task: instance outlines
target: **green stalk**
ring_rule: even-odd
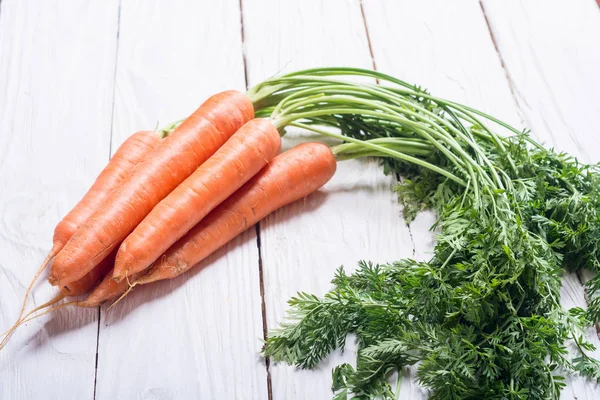
[[[167,125],[158,131],[158,132],[163,139],[170,135],[184,120],[182,119],[177,121],[176,121]]]
[[[418,141],[402,138],[376,138],[368,140],[369,142],[388,147],[403,147],[409,149],[419,150],[426,154],[431,154],[432,150],[432,146],[424,142]],[[360,149],[363,147],[353,143],[346,143],[336,146],[342,151],[347,152],[351,152],[356,149]]]
[[[296,119],[304,118],[305,112],[292,113],[291,110],[296,110],[306,105],[313,104],[315,100],[328,101],[332,103],[344,105],[355,104],[366,106],[372,108],[367,110],[352,108],[354,114],[364,115],[368,115],[386,118],[402,125],[410,127],[416,131],[423,130],[425,131],[421,134],[448,157],[454,160],[458,165],[462,165],[462,161],[452,154],[443,146],[430,135],[433,135],[445,142],[456,150],[461,151],[460,145],[450,136],[446,136],[442,130],[438,131],[428,128],[406,118],[398,117],[396,112],[388,105],[378,104],[355,97],[329,96],[316,96],[313,98],[308,98],[293,104],[293,106],[286,110],[282,110],[282,114],[278,114],[276,109],[272,118],[284,118],[287,114]],[[386,114],[374,111],[378,109],[389,112]],[[318,110],[327,110],[322,106],[318,106]],[[465,152],[463,155],[468,156]]]
[[[364,157],[389,157],[388,155],[372,149],[365,149],[363,144],[359,145],[352,143],[344,143],[330,148],[339,161]],[[429,150],[414,148],[409,146],[381,143],[375,143],[380,146],[412,156],[427,157],[431,155],[431,151]],[[363,142],[374,143],[377,138],[372,140],[362,141]]]
[[[473,169],[477,170],[483,179],[488,181],[487,184],[494,186],[489,178],[477,163],[455,142],[449,142],[455,150],[461,154],[464,160],[458,158],[428,134],[431,133],[439,137],[440,133],[407,119],[370,110],[358,109],[348,109],[340,108],[338,109],[330,109],[294,114],[287,116],[279,117],[274,123],[277,127],[288,125],[293,121],[299,119],[308,118],[326,113],[330,113],[367,115],[382,117],[410,127],[414,129],[428,140],[452,161],[458,169],[465,165],[475,187],[477,180],[475,175]],[[464,165],[463,161],[467,162]]]
[[[416,96],[431,100],[437,104],[458,109],[464,112],[471,112],[490,120],[517,134],[521,133],[509,125],[493,117],[478,110],[453,102],[437,98],[418,88],[405,82],[388,75],[375,71],[353,68],[315,68],[295,72],[273,80],[275,82],[295,81],[296,84],[300,83],[307,79],[312,81],[319,80],[322,82],[334,83],[337,81],[324,79],[319,77],[326,76],[337,76],[341,75],[352,76],[362,76],[374,78],[396,84],[402,87],[403,89],[379,85],[366,84],[360,86],[369,87],[376,87],[411,96]],[[506,154],[506,149],[503,144],[501,139],[484,125],[480,120],[478,123],[489,134],[491,139],[502,152]],[[508,160],[512,168],[516,170],[513,160],[509,158]],[[533,142],[536,146],[540,146],[537,143]],[[471,114],[470,118],[475,118]]]
[[[400,97],[391,95],[392,92],[387,92],[381,87],[344,83],[346,84],[328,84],[322,87],[307,88],[299,91],[285,99],[274,109],[273,114],[276,116],[280,114],[288,114],[293,110],[312,103],[314,100],[331,101],[337,97],[327,96],[332,90],[340,99],[343,94],[353,96],[350,98],[343,97],[344,101],[337,101],[340,103],[345,104],[353,98],[357,103],[384,110],[391,112],[396,111],[402,114],[409,115],[417,119],[432,125],[439,134],[435,135],[441,137],[446,132],[435,121],[442,123],[444,125],[456,135],[464,141],[473,149],[489,168],[496,185],[501,189],[504,188],[502,181],[496,172],[492,164],[480,147],[462,132],[443,119],[426,109],[413,102],[410,102]],[[431,117],[434,121],[428,119],[419,114],[408,109],[389,104],[395,102],[417,109],[421,112]],[[384,105],[379,102],[375,103],[371,100],[366,99],[365,93],[378,96],[383,100],[387,101]],[[317,96],[304,98],[291,104],[284,109],[283,107],[293,100],[304,97],[311,94],[319,94]],[[478,168],[480,174],[485,174],[481,168]],[[462,151],[463,157],[468,155]],[[454,143],[447,142],[449,145]]]
[[[376,150],[391,157],[413,163],[436,172],[448,178],[462,186],[466,186],[466,182],[447,171],[423,160],[402,153],[388,148],[349,137],[339,134],[331,132],[298,122],[291,122],[285,125],[294,126],[315,132],[322,135],[357,144],[361,144],[366,148]]]

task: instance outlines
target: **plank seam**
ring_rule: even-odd
[[[121,0],[119,0],[118,4],[117,23],[116,42],[115,55],[115,65],[113,73],[113,88],[112,99],[111,122],[110,128],[109,147],[109,161],[112,154],[112,141],[114,129],[115,100],[116,94],[116,82],[118,65],[119,43],[120,28],[121,18]]]
[[[261,300],[261,308],[263,327],[263,340],[266,341],[268,337],[268,326],[266,312],[265,290],[263,269],[261,245],[260,234],[260,222],[255,225],[255,227],[257,238],[258,258],[259,280],[259,285]],[[267,388],[268,400],[273,400],[272,383],[270,368],[270,357],[265,357],[265,365],[267,377]]]
[[[261,249],[260,222],[255,225],[257,250],[258,254],[258,264],[259,286],[261,301],[261,311],[263,335],[263,340],[267,341],[268,335],[268,326],[266,312],[265,290],[262,258]],[[242,52],[242,57],[246,90],[248,89],[249,85],[247,62],[245,43],[244,13],[243,10],[243,0],[239,0],[241,34]],[[266,380],[268,400],[273,400],[272,379],[270,369],[270,357],[265,357]]]
[[[246,51],[245,46],[245,31],[244,27],[243,6],[243,0],[239,0],[240,17],[241,33],[242,53],[242,57],[244,69],[244,77],[246,89],[247,90],[249,86],[249,84],[247,68]]]
[[[517,112],[520,118],[525,124],[525,126],[531,127],[530,122],[522,111],[522,107],[520,103],[517,95],[516,88],[514,81],[506,65],[501,53],[494,34],[489,20],[486,13],[485,7],[482,0],[479,0],[479,3],[486,26],[495,51],[508,84],[511,95],[516,106]]]
[[[97,341],[96,345],[95,366],[94,382],[93,393],[93,400],[96,400],[97,386],[97,375],[99,356],[99,341],[101,322],[101,307],[99,306],[96,308],[98,309],[97,324]]]
[[[113,82],[112,105],[110,126],[109,143],[109,152],[108,156],[109,162],[112,157],[112,143],[114,128],[115,101],[116,93],[116,83],[118,63],[120,29],[121,19],[121,0],[119,0],[117,12],[117,27],[115,49],[115,53],[113,77]],[[96,400],[97,388],[98,363],[99,361],[99,342],[102,316],[101,307],[98,306],[97,340],[96,347],[94,379],[93,396],[93,400]]]

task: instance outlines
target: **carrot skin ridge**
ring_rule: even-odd
[[[253,119],[242,126],[222,147],[158,204],[154,208],[123,242],[117,254],[113,278],[117,281],[147,268],[174,243],[191,229],[210,212],[256,174],[281,151],[281,141],[279,133],[269,119]]]
[[[145,284],[159,280],[174,278],[187,271],[242,232],[251,227],[272,212],[290,203],[302,199],[322,186],[334,175],[336,168],[335,157],[327,146],[319,143],[303,143],[274,158],[271,163],[255,176],[234,194],[220,205],[169,249],[144,276],[136,281],[132,285]]]
[[[212,96],[168,136],[139,164],[118,191],[112,192],[106,201],[103,208],[95,212],[73,236],[55,258],[52,267],[51,282],[63,286],[80,278],[88,272],[113,250],[142,220],[155,206],[184,180],[200,165],[216,152],[235,131],[254,116],[253,106],[249,98],[240,92],[228,91]]]

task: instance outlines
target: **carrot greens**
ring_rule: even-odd
[[[287,320],[270,333],[263,350],[265,356],[304,368],[313,368],[335,348],[343,349],[348,334],[355,334],[359,348],[355,367],[343,363],[333,370],[334,399],[396,398],[388,381],[391,373],[409,365],[418,364],[417,380],[431,391],[431,399],[558,399],[567,373],[578,373],[596,380],[600,379],[600,363],[589,355],[595,347],[584,339],[584,330],[600,319],[600,278],[594,278],[586,286],[590,300],[589,309],[574,308],[566,311],[560,304],[561,277],[564,271],[600,270],[600,175],[596,165],[584,165],[568,155],[545,149],[528,135],[478,110],[432,96],[427,91],[378,72],[347,68],[328,68],[303,71],[273,78],[250,91],[262,111],[271,114],[276,126],[294,125],[342,141],[333,151],[341,159],[371,156],[379,157],[386,173],[404,177],[396,189],[408,223],[424,208],[436,210],[438,235],[432,258],[426,262],[406,259],[380,265],[364,261],[350,274],[341,266],[332,281],[333,289],[322,298],[301,292],[289,301],[290,309]],[[579,354],[573,358],[566,350],[573,342]]]

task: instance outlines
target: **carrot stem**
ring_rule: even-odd
[[[322,135],[357,144],[362,145],[367,148],[370,148],[392,157],[413,163],[436,172],[446,177],[463,186],[467,186],[465,181],[457,177],[452,173],[423,160],[382,146],[339,134],[314,127],[313,126],[298,122],[291,122],[289,125],[312,131]]]
[[[167,125],[158,131],[163,139],[170,135],[184,120],[185,119],[181,119]]]

